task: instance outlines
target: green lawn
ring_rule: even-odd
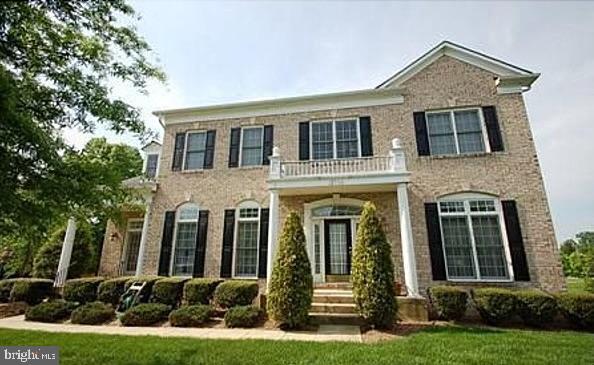
[[[374,364],[504,364],[594,364],[594,334],[571,332],[552,332],[474,329],[457,327],[429,329],[409,336],[404,339],[374,344],[287,342],[244,340],[205,340],[173,338],[113,336],[86,334],[64,334],[0,329],[0,345],[57,345],[61,347],[61,364],[149,364],[153,365],[162,364],[264,364],[268,365],[281,364]]]
[[[585,287],[584,280],[580,278],[572,277],[567,277],[566,279],[568,291],[573,292],[585,292]]]

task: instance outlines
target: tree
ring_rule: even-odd
[[[574,239],[568,239],[561,245],[560,250],[561,260],[563,265],[563,269],[566,276],[570,276],[583,278],[591,281],[594,276],[594,232],[581,232],[576,235]]]
[[[367,202],[364,206],[359,223],[353,257],[352,270],[353,294],[357,309],[360,315],[376,328],[389,328],[393,325],[397,311],[394,283],[394,271],[390,244],[387,240],[380,221],[377,216],[376,207],[371,202]]]
[[[286,218],[280,238],[276,257],[274,262],[267,303],[268,315],[283,326],[289,328],[296,328],[307,323],[308,315],[311,305],[313,293],[313,280],[305,243],[305,237],[299,216],[295,212],[291,212]]]

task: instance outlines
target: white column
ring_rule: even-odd
[[[61,254],[57,271],[56,276],[54,282],[54,287],[62,287],[66,281],[74,242],[77,227],[75,219],[71,217],[68,221],[63,243]]]
[[[269,223],[268,240],[267,263],[267,292],[270,285],[272,273],[272,270],[274,262],[277,238],[279,215],[279,196],[277,190],[270,190],[269,209]]]
[[[407,183],[399,183],[397,186],[397,195],[399,211],[399,216],[401,239],[402,254],[404,273],[405,284],[407,291],[407,296],[412,297],[420,297],[417,278],[416,263],[416,258],[414,248],[411,222],[407,188]]]
[[[144,264],[144,260],[146,249],[146,245],[148,234],[149,225],[151,218],[150,210],[151,206],[152,197],[146,197],[145,200],[145,213],[143,219],[143,223],[139,248],[135,276],[142,276],[142,269]]]

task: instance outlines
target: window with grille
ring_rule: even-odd
[[[329,121],[311,122],[311,137],[312,159],[317,160],[339,158],[351,158],[360,156],[360,140],[358,119],[350,119],[348,120]]]
[[[199,209],[197,205],[189,203],[178,208],[177,215],[177,221],[174,245],[172,260],[173,258],[171,273],[172,276],[192,276],[193,274],[198,224]]]
[[[254,202],[243,202],[238,209],[237,222],[237,229],[235,241],[235,253],[234,276],[239,277],[256,277],[258,272],[259,233],[260,209],[258,205]]]
[[[427,128],[431,153],[437,155],[475,153],[486,152],[485,134],[483,130],[483,124],[480,109],[474,108],[475,109],[454,110],[434,112],[429,112],[426,114],[427,122]]]
[[[263,151],[262,153],[263,141],[263,127],[257,127],[255,128],[242,128],[241,153],[241,166],[253,166],[262,165],[262,159]]]
[[[204,158],[206,151],[206,140],[207,132],[188,132],[186,142],[185,159],[184,170],[198,170],[204,168]]]

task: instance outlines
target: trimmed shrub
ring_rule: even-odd
[[[474,303],[482,319],[488,324],[495,325],[511,318],[516,314],[517,308],[517,300],[513,291],[501,288],[482,288],[471,291]]]
[[[284,326],[291,328],[299,327],[307,323],[313,295],[313,281],[310,264],[306,249],[305,237],[299,216],[294,212],[290,212],[285,221],[279,241],[278,249],[274,263],[267,302],[267,309],[270,317]],[[242,310],[237,309],[237,316],[246,313],[247,309]]]
[[[62,321],[68,318],[75,307],[75,303],[68,302],[61,300],[55,300],[42,303],[29,308],[25,313],[25,319],[28,321],[34,321],[52,323]]]
[[[149,326],[157,323],[166,320],[171,310],[169,306],[159,303],[144,303],[131,308],[123,314],[120,318],[122,325],[127,326]]]
[[[397,304],[395,296],[394,275],[391,247],[387,240],[380,221],[377,215],[376,208],[371,202],[367,202],[364,206],[359,223],[353,257],[352,268],[353,296],[359,314],[371,325],[377,328],[391,328],[396,318],[397,310]]]
[[[208,321],[213,314],[213,308],[208,305],[192,305],[182,307],[170,313],[169,318],[170,324],[175,327],[198,327],[202,325]]]
[[[557,302],[560,310],[566,319],[578,327],[585,329],[594,330],[594,294],[584,293],[563,293],[558,295]]]
[[[88,278],[83,278],[67,280],[64,286],[63,297],[67,301],[77,302],[83,304],[97,300],[97,293],[99,285],[105,280],[101,277],[90,277]]]
[[[164,304],[176,308],[181,300],[184,284],[188,280],[187,278],[171,277],[170,278],[166,278],[156,281],[152,288],[151,298],[150,300],[151,302]]]
[[[214,293],[214,300],[216,304],[224,308],[228,308],[241,305],[250,305],[257,296],[259,289],[257,281],[237,280],[228,280],[230,281],[225,281],[217,286]]]
[[[513,292],[515,293],[517,301],[517,309],[520,316],[525,324],[536,327],[540,327],[553,321],[558,312],[558,309],[556,299],[552,296],[539,290],[521,290]]]
[[[0,303],[5,303],[10,301],[10,294],[13,287],[15,283],[18,279],[6,279],[4,280],[0,280]]]
[[[10,301],[14,302],[21,301],[25,301],[30,305],[34,305],[40,303],[45,299],[51,296],[53,292],[53,281],[48,279],[24,278],[17,279],[13,285],[10,295]]]
[[[432,307],[433,307],[440,319],[449,320],[458,320],[462,318],[466,311],[468,303],[468,293],[464,290],[460,288],[451,286],[438,286],[429,288],[428,292]]]
[[[114,319],[115,315],[114,308],[110,304],[106,304],[102,302],[97,301],[95,302],[91,302],[77,308],[72,312],[71,317],[71,322],[76,324],[80,324],[95,325],[103,324]]]
[[[121,296],[125,291],[126,282],[131,278],[129,277],[118,277],[101,282],[98,287],[97,295],[97,299],[102,302],[111,304],[115,307],[119,302]]]
[[[233,328],[237,327],[248,328],[255,327],[259,323],[263,316],[263,311],[259,308],[255,306],[251,305],[245,306],[236,306],[229,309],[225,314],[224,319],[226,327]]]
[[[183,302],[188,305],[205,304],[209,304],[213,296],[215,290],[219,284],[224,282],[220,279],[195,278],[188,281],[184,284],[183,293]]]

